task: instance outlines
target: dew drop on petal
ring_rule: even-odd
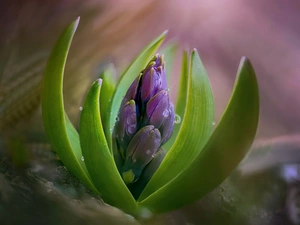
[[[79,110],[82,111],[83,107],[81,106],[80,105]]]
[[[179,124],[181,121],[181,117],[180,116],[176,114],[175,117],[174,123],[177,124]]]
[[[84,156],[82,156],[81,159],[81,161],[84,161]]]
[[[156,157],[155,156],[155,154],[152,154],[152,158]]]
[[[165,90],[169,93],[170,92],[170,88],[168,88]]]
[[[168,117],[170,112],[168,111],[170,110],[166,109],[163,111],[163,116],[167,118]]]

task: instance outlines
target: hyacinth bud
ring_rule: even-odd
[[[147,165],[144,169],[140,177],[135,183],[135,184],[131,186],[131,191],[133,195],[137,200],[143,190],[154,174],[160,165],[164,158],[166,154],[165,150],[161,148],[157,151],[157,152],[155,156]]]
[[[114,132],[114,138],[117,154],[119,158],[118,168],[124,180],[128,185],[137,181],[143,173],[144,168],[149,164],[154,157],[156,153],[161,147],[171,136],[173,132],[175,115],[173,105],[169,100],[169,94],[167,88],[165,69],[165,63],[162,56],[156,54],[145,68],[132,83],[122,101],[116,122]]]
[[[126,183],[131,183],[137,180],[142,172],[144,168],[154,157],[160,146],[161,142],[161,136],[159,131],[151,125],[148,125],[139,130],[135,136],[132,139],[127,149],[125,161],[122,170],[122,174],[123,178]]]
[[[128,146],[129,142],[137,130],[136,106],[136,105],[134,100],[131,100],[126,102],[122,103],[116,125],[115,129],[116,135],[120,138],[120,142],[119,143],[124,150]]]

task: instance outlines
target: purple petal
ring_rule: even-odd
[[[155,128],[151,125],[148,125],[139,130],[134,136],[128,146],[127,153],[123,169],[123,173],[127,171],[132,170],[136,177],[138,178],[141,173],[143,169],[152,159],[154,157],[160,146],[161,140],[161,136],[159,130]]]
[[[115,132],[121,146],[122,146],[125,150],[130,140],[137,130],[136,108],[135,102],[134,100],[130,100],[125,103],[122,104],[120,109],[118,118],[115,127],[116,127]]]
[[[165,117],[169,117],[169,99],[168,92],[164,90],[162,90],[150,99],[146,106],[146,113],[150,124],[156,126],[154,127],[159,128],[161,125]]]
[[[141,84],[141,100],[144,102],[146,102],[157,93],[157,91],[161,85],[161,81],[162,83],[160,76],[152,66],[149,71],[143,74]]]
[[[161,145],[162,145],[169,140],[173,133],[174,127],[174,122],[175,118],[174,107],[172,103],[170,103],[169,112],[169,116],[165,118],[160,128],[158,129],[160,130],[162,139],[161,140]]]

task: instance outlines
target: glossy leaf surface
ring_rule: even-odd
[[[67,27],[63,32],[57,41],[52,51],[47,64],[43,80],[42,92],[41,96],[43,119],[46,132],[50,142],[57,154],[69,171],[75,175],[86,185],[91,189],[97,192],[95,188],[91,182],[85,165],[81,158],[82,155],[79,140],[78,133],[69,120],[64,110],[63,91],[63,78],[65,65],[71,42],[79,22],[79,18]]]
[[[110,108],[110,104],[112,100],[112,98],[116,85],[116,71],[112,64],[111,64],[104,70],[100,76],[102,80],[102,84],[100,97],[101,107],[101,119],[104,131],[107,138],[107,139],[111,137],[110,132],[109,122]],[[110,148],[111,150],[111,145]]]
[[[188,63],[188,55],[187,51],[184,51],[183,54],[182,59],[182,63],[181,74],[178,86],[179,88],[176,102],[175,111],[176,116],[175,118],[177,122],[175,122],[174,126],[174,130],[172,135],[170,139],[164,144],[163,148],[167,151],[171,148],[175,141],[178,135],[178,133],[182,124],[181,120],[182,121],[184,117],[185,108],[186,104],[187,93],[188,83],[188,70],[189,72]]]
[[[100,92],[100,87],[102,82],[101,78],[92,85],[92,86],[86,97],[83,107],[80,119],[80,141],[85,162],[93,183],[100,193],[101,196],[105,202],[121,209],[128,213],[135,215],[137,213],[138,209],[137,203],[123,181],[118,171],[112,155],[108,146],[102,126],[100,115],[100,110],[101,106],[99,102]]]

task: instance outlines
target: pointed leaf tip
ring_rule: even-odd
[[[100,87],[102,84],[102,79],[100,78],[98,79],[97,80],[97,81]]]
[[[169,31],[168,30],[164,30],[166,31],[163,31],[162,36],[166,36]]]
[[[64,70],[69,50],[74,34],[79,23],[79,17],[69,25],[68,25],[59,37],[56,42],[49,57],[45,70],[42,84],[41,97],[42,113],[44,125],[49,140],[57,154],[69,171],[75,175],[86,185],[96,193],[98,193],[91,181],[84,162],[81,160],[82,154],[79,141],[79,137],[77,131],[72,124],[64,110],[63,89],[63,84]]]
[[[74,24],[74,28],[73,26],[74,32],[77,30],[80,20],[80,16],[76,17],[78,18],[73,22]]]

